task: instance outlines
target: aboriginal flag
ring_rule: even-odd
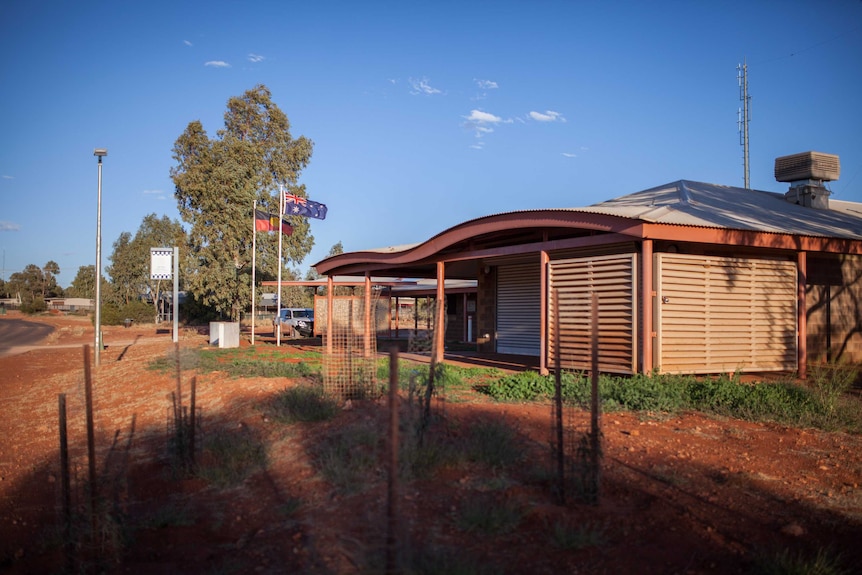
[[[279,218],[277,215],[274,215],[255,209],[255,229],[258,231],[277,231]],[[282,220],[281,231],[287,235],[292,235],[293,229],[286,221]]]

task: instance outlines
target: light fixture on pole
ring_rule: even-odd
[[[100,366],[101,334],[101,196],[102,174],[102,157],[107,156],[107,149],[103,148],[96,148],[94,151],[94,156],[98,157],[98,188],[97,211],[96,250],[96,274],[95,297],[95,348],[94,357],[96,366]]]

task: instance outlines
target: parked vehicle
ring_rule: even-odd
[[[314,337],[314,310],[306,308],[286,308],[280,310],[280,314],[275,322],[277,327],[280,327],[285,335],[296,337]]]

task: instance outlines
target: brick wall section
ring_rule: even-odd
[[[478,351],[485,353],[492,353],[496,351],[495,339],[496,335],[496,267],[489,267],[489,273],[484,272],[484,265],[480,262],[477,287],[476,338]]]
[[[862,256],[843,255],[835,256],[809,254],[806,292],[808,357],[810,361],[835,360],[862,362]]]
[[[462,296],[458,294],[446,296],[446,326],[445,341],[461,341],[463,337],[465,319],[462,301]]]

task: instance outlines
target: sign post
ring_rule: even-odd
[[[151,248],[151,279],[156,280],[169,279],[173,279],[172,309],[173,329],[172,342],[178,343],[178,314],[179,310],[178,273],[179,248],[175,246],[172,248],[167,247],[157,248]]]

